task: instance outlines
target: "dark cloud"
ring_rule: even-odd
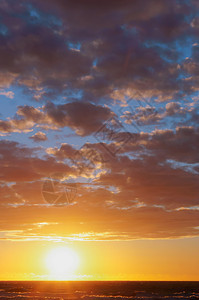
[[[1,16],[0,33],[0,93],[9,87],[22,88],[25,97],[35,101],[30,105],[26,104],[18,106],[16,114],[0,121],[1,134],[13,134],[15,141],[19,137],[13,133],[30,132],[37,129],[36,133],[28,138],[36,142],[47,141],[47,135],[40,130],[57,130],[63,140],[65,126],[72,129],[76,135],[84,137],[84,145],[78,148],[69,143],[59,145],[48,139],[49,145],[47,149],[40,147],[31,149],[17,142],[4,140],[0,142],[1,184],[1,229],[14,229],[22,227],[24,237],[28,236],[27,224],[35,237],[47,234],[44,228],[39,229],[30,224],[41,222],[55,223],[59,219],[60,224],[55,228],[51,228],[50,234],[56,234],[66,238],[80,233],[107,239],[164,238],[198,236],[198,215],[199,199],[198,182],[199,142],[197,98],[199,79],[198,31],[199,23],[197,15],[198,7],[197,1],[159,0],[117,0],[113,1],[81,0],[33,0],[27,1],[1,0],[0,5]],[[77,197],[72,205],[62,210],[52,206],[47,208],[42,197],[42,188],[46,179],[51,177],[56,173],[65,189],[64,178],[72,177],[77,187]],[[103,134],[102,129],[106,134],[104,138],[99,138],[96,143],[86,143],[87,137],[95,133],[91,139],[97,138],[96,132]],[[138,105],[134,107],[136,100]]]
[[[43,208],[44,202],[41,191],[46,177],[57,172],[68,176],[88,176],[88,172],[93,173],[88,165],[84,165],[84,172],[78,173],[77,169],[80,165],[79,159],[74,166],[77,150],[68,144],[63,144],[60,148],[51,148],[47,150],[48,155],[44,159],[35,157],[37,148],[32,150],[14,142],[1,141],[1,160],[2,182],[1,186],[2,202],[7,208],[3,208],[8,218],[12,210],[11,206],[18,207],[14,225],[12,221],[8,227],[13,229],[18,224],[29,222],[55,222],[59,214],[59,222],[63,224],[72,222],[68,229],[67,233],[72,235],[77,233],[94,231],[102,239],[131,239],[143,237],[148,238],[174,238],[184,236],[197,236],[198,216],[198,183],[199,175],[191,171],[171,164],[165,160],[164,153],[161,149],[165,147],[164,141],[167,133],[168,147],[165,152],[175,153],[175,148],[172,143],[176,140],[189,138],[195,139],[189,128],[180,129],[174,134],[170,132],[156,133],[149,143],[148,148],[151,152],[151,143],[156,143],[154,156],[147,156],[140,153],[140,157],[130,157],[123,155],[111,159],[108,154],[103,162],[103,169],[99,169],[102,173],[96,173],[89,188],[80,182],[78,177],[76,179],[77,193],[74,204],[68,211],[64,209],[58,211],[52,205],[50,212]],[[81,155],[88,155],[89,160],[91,155],[83,150],[90,148],[103,152],[99,144],[88,144],[81,151]],[[137,143],[148,140],[147,134],[141,138],[137,136]],[[53,234],[55,229],[62,237],[66,236],[59,227],[51,230]],[[77,220],[76,229],[72,229],[73,217]],[[73,161],[72,168],[68,166],[65,160]],[[103,235],[103,232],[107,232],[107,227],[113,235]],[[80,230],[78,223],[85,224]],[[168,155],[167,158],[173,157]]]
[[[47,157],[43,159],[36,156],[37,149],[31,149],[24,146],[16,142],[11,142],[4,140],[0,142],[0,149],[1,171],[1,176],[0,180],[7,182],[14,182],[31,181],[38,180],[43,178],[48,177],[53,173],[57,172],[58,173],[63,173],[67,174],[72,173],[72,169],[68,166],[64,164],[58,162],[51,157]]]
[[[53,123],[60,127],[67,126],[75,130],[77,134],[84,136],[84,135],[88,135],[96,131],[103,123],[105,121],[111,116],[111,112],[109,108],[104,107],[100,106],[96,106],[90,103],[72,102],[74,103],[69,103],[64,105],[56,106],[54,104],[50,103],[45,106],[44,110],[49,118],[51,119]]]
[[[134,203],[140,203],[158,205],[168,208],[176,208],[198,206],[199,204],[198,200],[199,194],[198,186],[199,174],[195,167],[198,163],[199,159],[198,154],[198,131],[190,127],[176,128],[176,133],[170,130],[160,131],[156,131],[151,134],[136,134],[120,151],[120,155],[115,157],[110,155],[111,151],[113,154],[118,145],[113,140],[111,144],[104,144],[104,148],[99,144],[88,145],[98,152],[103,159],[103,163],[101,167],[101,173],[95,179],[93,184],[98,184],[109,189],[114,188],[115,191],[108,200],[112,201],[114,205],[122,206],[130,206]],[[54,156],[58,159],[70,159],[74,157],[74,150],[68,144],[64,144],[58,149],[49,148],[48,153]],[[76,159],[80,158],[77,155]]]
[[[33,0],[28,2],[22,1],[17,4],[10,0],[6,3],[1,4],[3,24],[5,28],[0,38],[1,73],[6,74],[7,81],[3,80],[2,84],[16,83],[25,87],[33,92],[36,100],[62,92],[71,95],[72,91],[82,90],[83,98],[89,101],[103,101],[102,97],[111,98],[111,93],[117,88],[126,88],[130,86],[133,89],[145,91],[156,96],[160,94],[174,95],[178,93],[180,88],[179,70],[176,63],[181,51],[173,45],[167,48],[158,46],[158,43],[172,43],[177,38],[183,47],[186,34],[190,34],[191,26],[187,19],[192,13],[190,5],[185,1],[162,1],[154,0],[148,1],[144,0],[140,1],[106,1],[76,1],[75,6],[73,1],[42,1]],[[97,60],[97,68],[92,64]]]
[[[188,127],[181,127],[176,129],[176,133],[171,130],[158,131],[151,135],[148,135],[146,143],[146,148],[155,156],[157,156],[164,160],[168,159],[172,159],[178,162],[182,162],[191,164],[198,163],[199,159],[198,152],[199,142],[198,138],[199,134],[198,128]]]
[[[12,132],[16,132],[25,131],[31,128],[36,124],[41,125],[49,125],[49,129],[56,129],[65,127],[69,127],[74,130],[75,130],[77,134],[83,136],[88,135],[94,132],[99,129],[102,125],[104,121],[111,117],[112,113],[109,108],[101,106],[97,106],[90,103],[80,102],[75,102],[69,103],[62,105],[56,105],[49,101],[42,109],[38,109],[33,107],[27,106],[19,107],[17,114],[14,119],[6,121],[0,121],[0,128],[3,133]]]

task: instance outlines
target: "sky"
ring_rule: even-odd
[[[51,279],[44,262],[49,250],[61,246],[71,247],[80,257],[79,269],[68,279],[89,280],[199,280],[198,256],[199,244],[199,107],[199,4],[197,0],[75,0],[0,0],[0,213],[0,280],[30,280]]]

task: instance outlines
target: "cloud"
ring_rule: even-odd
[[[39,180],[43,178],[48,177],[53,173],[63,173],[67,175],[73,172],[71,168],[65,164],[60,163],[51,157],[47,156],[46,158],[40,158],[36,156],[36,152],[37,148],[35,149],[31,149],[19,144],[20,143],[3,140],[0,143],[0,151],[1,169],[1,173],[0,180],[7,182],[26,182],[30,181]]]
[[[149,205],[157,205],[171,209],[195,206],[199,205],[198,200],[199,194],[198,187],[199,173],[197,172],[198,160],[198,131],[190,127],[176,128],[176,132],[169,130],[155,131],[149,134],[136,134],[121,148],[118,156],[111,156],[110,153],[114,153],[118,146],[114,140],[109,144],[104,144],[103,148],[101,144],[88,144],[89,148],[99,153],[99,157],[103,158],[101,162],[101,173],[92,181],[93,186],[100,186],[114,191],[108,199],[114,204],[122,207],[140,204]],[[50,148],[47,152],[59,159],[75,159],[74,150],[68,144],[64,144],[59,148]],[[80,156],[76,156],[76,164],[80,163]],[[92,194],[92,187],[89,193]],[[93,199],[97,198],[96,193]]]
[[[29,138],[31,139],[35,142],[37,142],[46,141],[47,139],[47,137],[45,133],[41,132],[38,132],[36,133],[32,136]]]
[[[58,219],[60,225],[53,226],[49,229],[41,228],[32,230],[33,235],[39,239],[43,236],[57,234],[63,241],[70,235],[72,239],[79,234],[93,231],[97,235],[88,237],[88,239],[112,240],[129,240],[137,238],[173,238],[189,236],[198,236],[197,226],[199,226],[198,219],[198,174],[179,166],[175,167],[166,160],[171,156],[161,156],[161,147],[165,147],[165,138],[167,133],[168,145],[167,154],[176,149],[172,146],[176,139],[191,138],[190,129],[183,128],[175,133],[169,132],[155,132],[146,148],[151,151],[152,143],[157,143],[154,152],[154,156],[141,153],[136,159],[132,152],[130,158],[124,153],[116,158],[112,158],[108,155],[103,162],[103,172],[95,174],[89,185],[80,182],[77,170],[80,160],[77,165],[70,167],[66,161],[73,161],[77,152],[70,144],[64,144],[59,148],[48,148],[46,158],[35,158],[38,148],[30,149],[15,142],[2,141],[1,146],[2,181],[1,188],[2,200],[0,205],[3,205],[1,213],[3,219],[10,220],[14,208],[16,218],[1,229],[12,229],[20,227],[22,223],[56,222]],[[42,196],[42,189],[45,179],[56,173],[67,176],[73,176],[76,182],[77,194],[74,201],[74,205],[59,208],[55,206],[48,208]],[[103,151],[99,144],[86,144],[84,150],[89,148]],[[144,140],[148,141],[149,137],[146,133],[142,138],[141,134],[136,140],[138,144]],[[25,230],[21,237],[27,238],[30,234]],[[67,230],[63,231],[63,225],[67,221]],[[77,226],[72,226],[75,217]],[[92,169],[87,169],[92,175]],[[85,171],[81,176],[87,176]],[[65,188],[64,181],[61,187]],[[108,228],[109,234],[105,234]],[[84,152],[85,156],[90,153]],[[92,158],[88,155],[87,159]]]
[[[104,107],[100,106],[96,106],[90,103],[72,102],[74,103],[70,103],[58,106],[57,107],[51,103],[47,104],[44,109],[48,116],[52,121],[52,122],[60,127],[68,126],[76,131],[76,133],[83,136],[88,135],[96,131],[103,123],[106,120],[111,116],[111,112],[109,108]]]
[[[40,206],[25,206],[16,208],[12,207],[6,208],[2,208],[0,213],[1,221],[1,230],[16,230],[20,228],[23,232],[15,232],[15,238],[20,240],[33,239],[41,240],[45,239],[52,240],[56,239],[64,241],[82,238],[86,240],[130,240],[144,238],[174,238],[198,236],[198,222],[199,210],[164,211],[164,209],[156,207],[134,207],[123,210],[112,207],[110,208],[97,204],[93,201],[89,203],[85,206],[86,202],[84,201],[77,205],[59,208]],[[32,225],[36,223],[47,223],[50,225],[41,227]],[[15,219],[12,218],[13,212],[15,215]],[[12,236],[7,236],[8,240]]]
[[[176,38],[183,46],[186,40],[186,35],[194,34],[194,28],[187,20],[191,15],[193,9],[187,2],[169,1],[146,0],[138,1],[112,1],[108,3],[103,0],[99,5],[98,1],[77,1],[75,5],[70,1],[45,1],[41,2],[37,0],[27,1],[22,1],[18,4],[13,4],[13,1],[9,0],[7,4],[1,4],[4,28],[1,38],[0,54],[2,58],[0,71],[11,79],[5,81],[2,75],[2,85],[17,84],[24,87],[32,93],[37,101],[45,98],[54,97],[60,93],[71,96],[77,91],[81,91],[84,100],[94,102],[108,99],[115,89],[126,89],[130,87],[133,90],[143,91],[154,96],[162,97],[178,95],[183,80],[178,76],[181,72],[177,61],[180,57],[180,52],[174,43]],[[164,44],[171,43],[170,47]]]
[[[14,93],[12,91],[8,91],[0,90],[0,95],[3,95],[8,98],[13,99],[14,97]]]
[[[198,76],[198,19],[196,15],[198,8],[197,1],[157,0],[111,1],[81,0],[45,0],[15,1],[0,1],[1,16],[0,37],[0,94],[11,97],[19,91],[23,91],[22,100],[15,96],[16,113],[12,116],[3,115],[0,124],[1,134],[9,134],[9,140],[0,141],[1,183],[1,230],[22,230],[15,235],[24,239],[35,238],[52,237],[56,235],[62,239],[81,237],[105,240],[109,239],[130,240],[136,238],[170,238],[198,236],[198,201],[199,197],[198,186],[198,153],[199,143],[197,96],[199,83]],[[66,187],[65,179],[72,178],[75,182],[77,193],[74,203],[65,207],[52,206],[45,202],[42,196],[42,190],[46,180],[50,180],[54,175],[64,191]],[[36,142],[46,141],[47,137],[43,130],[56,130],[61,140],[66,133],[65,128],[72,129],[75,137],[82,136],[71,144],[69,139],[65,144],[59,144],[57,139],[48,140],[48,148],[40,147],[28,148],[30,140],[24,138],[25,146],[16,141],[21,140],[19,133],[37,131],[29,138]],[[102,132],[102,127],[106,132],[105,137],[96,140],[96,132]],[[52,225],[39,228],[32,225],[44,222]],[[135,103],[141,104],[134,107]]]
[[[158,156],[161,160],[172,159],[177,161],[186,163],[191,164],[198,163],[198,159],[199,159],[197,150],[199,145],[198,144],[198,137],[199,133],[198,128],[190,127],[177,127],[175,132],[171,130],[164,130],[156,131],[150,135],[145,135],[146,139],[145,143],[146,147],[154,156]]]
[[[49,129],[56,129],[60,128],[69,127],[75,131],[79,135],[84,136],[89,135],[94,132],[102,126],[103,122],[107,120],[112,114],[109,108],[89,103],[79,102],[74,102],[61,105],[56,105],[50,102],[41,108],[35,108],[27,105],[19,107],[16,116],[12,119],[4,121],[0,121],[0,129],[3,133],[12,132],[18,132],[30,130],[35,124],[40,125],[49,125]]]

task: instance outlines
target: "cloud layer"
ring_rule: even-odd
[[[195,236],[199,236],[199,192],[198,188],[199,170],[199,133],[198,124],[199,118],[198,103],[199,75],[198,71],[199,61],[198,49],[199,7],[197,1],[157,0],[113,1],[81,0],[52,0],[6,1],[2,0],[0,4],[1,17],[0,30],[0,99],[2,103],[0,126],[1,139],[0,144],[0,154],[1,170],[0,179],[1,201],[1,230],[6,232],[16,230],[22,230],[7,239],[34,239],[58,236],[62,239],[103,239],[128,240],[138,238],[173,238]],[[58,202],[49,203],[44,197],[55,199],[53,190],[44,190],[44,186],[53,182],[53,186],[64,198]],[[64,199],[73,198],[69,205],[64,205]],[[34,224],[50,224],[40,227]],[[75,188],[75,197],[70,196]]]

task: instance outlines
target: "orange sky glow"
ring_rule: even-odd
[[[0,280],[189,280],[199,280],[199,77],[199,1],[194,0],[0,0]]]

